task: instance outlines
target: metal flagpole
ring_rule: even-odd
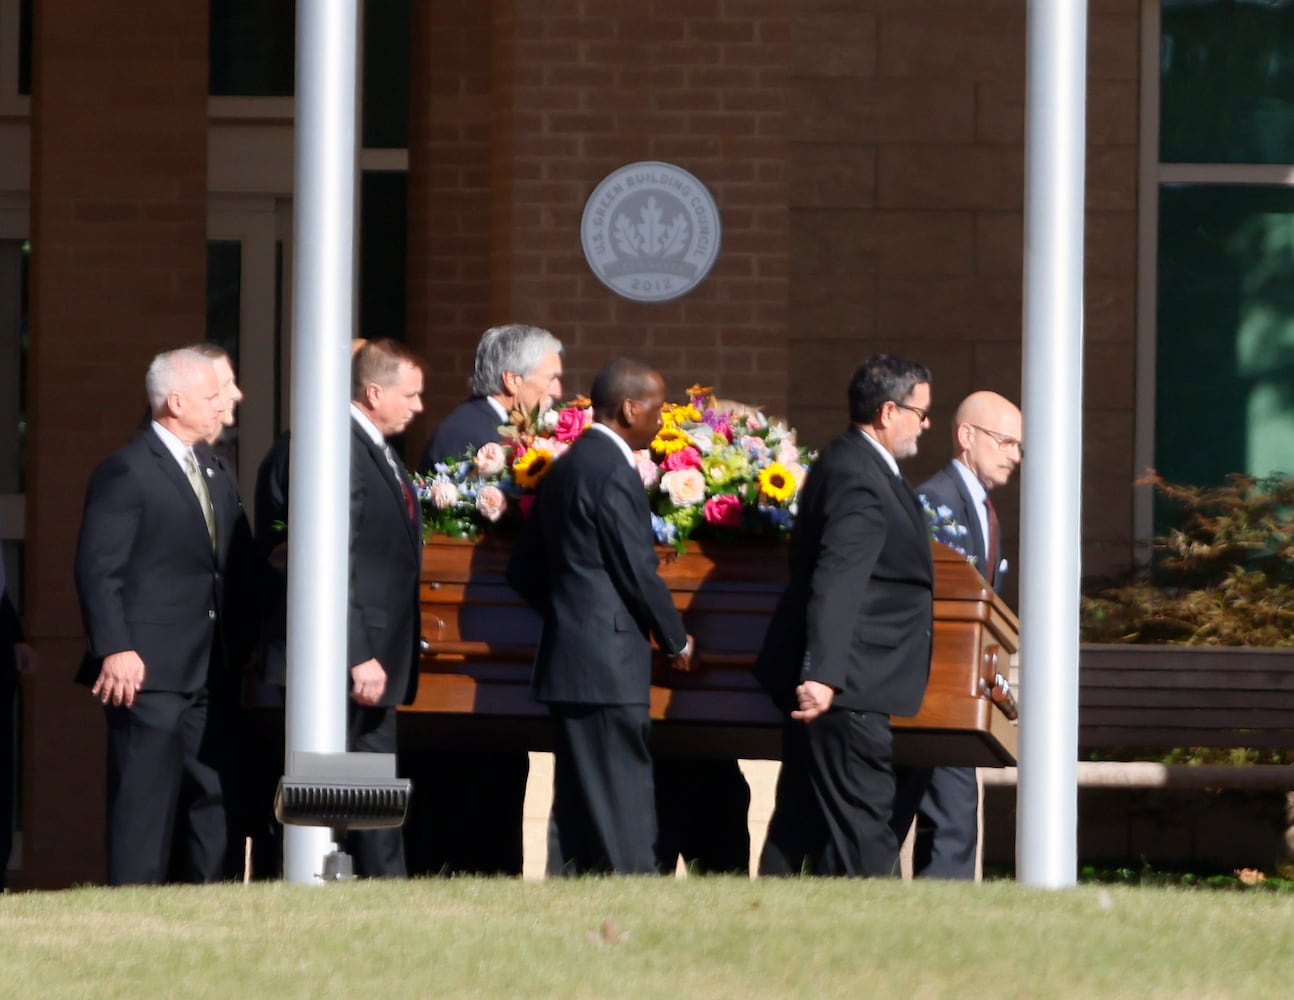
[[[1083,265],[1087,0],[1029,0],[1027,21],[1026,156],[1023,381],[1022,406],[1030,459],[1022,468],[1020,749],[1018,779],[1017,874],[1022,883],[1046,887],[1072,886],[1077,878],[1077,760],[1078,632],[1082,434]]]
[[[346,749],[346,683],[350,446],[350,344],[353,324],[354,214],[356,159],[356,84],[358,0],[298,0],[297,9],[293,330],[288,575],[286,751],[340,752]],[[285,826],[285,878],[294,883],[316,884],[333,834],[325,827]]]

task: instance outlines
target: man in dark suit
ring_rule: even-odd
[[[466,748],[453,768],[443,767],[432,749],[406,764],[420,791],[405,825],[414,869],[434,872],[520,875],[522,871],[524,803],[530,761],[526,749],[490,745]],[[522,324],[511,324],[487,329],[477,345],[472,382],[474,396],[454,409],[437,427],[424,452],[421,467],[430,471],[436,463],[474,455],[482,445],[500,441],[499,426],[509,424],[513,408],[529,413],[548,408],[561,397],[562,343],[546,329]]]
[[[1000,528],[988,493],[1007,483],[1022,458],[1022,414],[1013,403],[993,391],[972,392],[958,407],[953,420],[953,459],[917,489],[931,507],[948,507],[956,523],[968,531],[953,542],[971,556],[982,575],[1000,594],[1006,567],[1001,553]],[[896,770],[897,788],[892,826],[901,842],[906,836],[915,815],[917,825],[913,851],[913,875],[961,879],[975,879],[978,853],[979,785],[974,767],[901,767]]]
[[[283,831],[274,813],[273,803],[285,761],[285,712],[286,662],[289,471],[291,434],[285,431],[273,444],[258,466],[255,488],[254,531],[256,597],[260,611],[254,670],[247,686],[244,715],[253,763],[249,777],[249,816],[253,841],[253,867],[258,876],[274,878],[282,874]],[[352,357],[366,341],[359,338],[352,340]]]
[[[8,592],[4,559],[0,554],[0,891],[4,888],[5,873],[12,848],[14,816],[13,811],[16,731],[14,725],[15,703],[20,677],[36,669],[37,661],[35,651],[25,642],[19,619]]]
[[[225,405],[212,361],[189,348],[157,355],[147,372],[146,387],[154,418],[131,442],[98,465],[88,486],[74,570],[89,649],[77,676],[104,705],[108,726],[108,819],[106,835],[109,884],[159,883],[173,876],[186,881],[211,881],[231,874],[226,795],[235,773],[236,678],[229,662],[230,638],[224,633],[227,568],[247,563],[232,551],[242,534],[235,529],[243,514],[234,484],[220,467],[199,460],[193,449],[217,432]]]
[[[419,508],[403,466],[385,440],[402,432],[422,407],[423,373],[419,362],[399,341],[381,339],[367,341],[354,354],[352,366],[350,513],[350,572],[347,662],[349,666],[348,749],[354,752],[395,753],[397,749],[396,705],[411,703],[417,689],[420,630],[419,580],[422,551],[422,526]],[[373,877],[404,877],[407,873],[402,830],[391,828],[352,832],[348,840],[358,874]]]
[[[660,428],[664,386],[661,376],[643,363],[621,358],[611,362],[597,374],[590,393],[596,422],[555,462],[539,488],[533,508],[509,562],[508,581],[544,618],[534,666],[533,691],[537,700],[548,705],[554,728],[554,843],[550,843],[549,871],[573,874],[588,872],[654,873],[656,828],[651,757],[648,746],[652,635],[675,669],[689,670],[694,645],[659,574],[646,495],[634,468],[632,452],[648,445]]]
[[[914,715],[921,705],[928,677],[932,636],[933,566],[926,518],[914,493],[899,473],[897,461],[914,455],[930,409],[930,374],[924,367],[897,357],[879,355],[868,358],[853,376],[848,390],[851,427],[827,445],[812,467],[804,487],[791,542],[789,583],[774,613],[755,668],[757,677],[788,716],[783,733],[783,762],[760,870],[764,875],[810,871],[824,875],[887,876],[897,873],[898,844],[889,824],[895,793],[890,715]]]
[[[548,330],[523,324],[509,324],[488,329],[482,336],[476,350],[472,383],[472,397],[455,408],[439,425],[427,445],[422,458],[421,468],[430,471],[437,462],[474,455],[482,444],[499,441],[499,426],[509,424],[514,410],[529,414],[548,408],[561,397],[562,358],[563,346]]]

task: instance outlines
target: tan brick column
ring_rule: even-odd
[[[205,256],[208,5],[141,0],[126,7],[89,0],[62,0],[35,5],[32,122],[31,431],[27,488],[27,581],[29,631],[41,658],[41,669],[28,685],[23,882],[29,887],[54,887],[103,879],[104,728],[101,711],[71,678],[84,646],[71,569],[85,485],[93,465],[132,435],[144,412],[143,374],[153,353],[205,337]]]

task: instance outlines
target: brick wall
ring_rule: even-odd
[[[843,425],[845,369],[868,354],[882,350],[914,358],[932,368],[935,406],[931,429],[906,473],[918,482],[949,458],[947,423],[959,399],[977,388],[992,388],[1019,402],[1021,373],[1026,25],[1024,5],[1010,0],[909,4],[883,0],[805,0],[794,5],[790,110],[791,324],[790,415],[808,441],[821,441]],[[1126,563],[1130,552],[1135,329],[1138,13],[1136,0],[1092,0],[1089,32],[1086,325],[1084,568],[1089,571]],[[1013,564],[1018,530],[1018,481],[995,496]]]
[[[448,55],[463,70],[454,91],[449,81],[413,96],[416,117],[429,114],[428,133],[445,137],[441,146],[428,145],[424,176],[411,176],[411,191],[428,186],[427,204],[438,205],[412,220],[411,238],[425,238],[433,247],[424,266],[436,281],[454,283],[448,254],[439,264],[431,262],[444,237],[415,234],[418,226],[435,219],[477,234],[481,205],[474,185],[465,194],[456,189],[453,167],[437,165],[437,156],[463,157],[477,180],[482,156],[489,156],[492,206],[487,250],[478,241],[456,240],[465,286],[476,284],[483,261],[488,262],[488,317],[453,308],[459,289],[447,289],[448,303],[438,300],[430,283],[410,293],[428,300],[409,310],[427,317],[423,337],[454,377],[436,380],[429,399],[429,426],[461,398],[461,373],[470,369],[470,352],[487,324],[517,320],[548,327],[565,342],[568,395],[587,390],[594,372],[614,354],[635,353],[659,367],[673,399],[693,380],[709,382],[723,395],[759,403],[784,414],[786,405],[787,208],[786,86],[789,78],[789,19],[786,5],[774,0],[659,0],[647,5],[626,0],[570,0],[564,3],[494,3],[492,48],[465,28],[459,40],[475,50]],[[684,297],[665,303],[635,303],[619,298],[599,281],[585,262],[579,242],[579,224],[585,201],[601,179],[619,166],[639,160],[667,160],[695,174],[718,201],[723,227],[721,256],[703,283]],[[488,88],[489,116],[482,113],[481,88]],[[489,135],[473,130],[487,120]],[[420,169],[411,149],[411,173]]]
[[[83,646],[71,571],[84,488],[93,464],[130,438],[144,411],[143,375],[152,354],[205,336],[205,294],[207,13],[205,4],[176,4],[163,0],[138,0],[128,17],[96,0],[35,4],[35,60],[32,108],[31,440],[29,446],[27,544],[39,557],[28,560],[27,625],[43,662],[27,687],[28,787],[40,788],[28,800],[23,880],[29,886],[54,886],[103,878],[101,843],[86,833],[101,830],[103,810],[103,716],[86,691],[69,683]]]

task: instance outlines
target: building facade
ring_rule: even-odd
[[[363,17],[357,334],[402,337],[427,359],[427,415],[404,442],[411,460],[439,418],[465,395],[475,341],[487,325],[518,320],[551,328],[567,346],[567,393],[586,391],[593,372],[612,354],[636,353],[660,368],[674,397],[694,381],[784,416],[815,446],[843,425],[847,375],[865,355],[884,350],[920,359],[934,371],[934,427],[908,474],[918,480],[948,459],[945,422],[964,393],[988,387],[1020,400],[1026,5],[1019,0],[366,0]],[[42,668],[26,685],[23,709],[23,818],[19,884],[46,888],[102,878],[103,725],[99,707],[69,680],[84,645],[70,571],[84,487],[94,463],[126,440],[139,418],[144,367],[155,352],[207,336],[231,350],[247,397],[239,412],[239,477],[249,498],[258,460],[288,419],[293,244],[293,6],[283,0],[136,0],[129,14],[100,0],[0,0],[0,517],[7,561]],[[1288,368],[1294,345],[1294,4],[1281,0],[1089,0],[1085,316],[1083,559],[1087,574],[1128,565],[1153,528],[1151,506],[1132,486],[1147,467],[1192,482],[1279,469],[1294,445],[1294,405]],[[662,302],[632,302],[607,289],[585,263],[578,230],[586,198],[611,170],[644,159],[676,163],[713,193],[723,224],[722,249],[706,279],[688,294]],[[1011,483],[998,502],[1014,562],[1019,488]]]

